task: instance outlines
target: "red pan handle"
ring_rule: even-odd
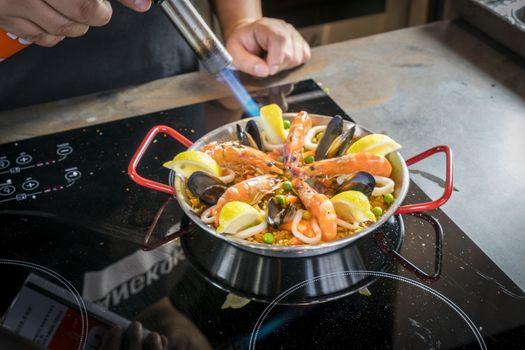
[[[139,163],[148,148],[150,144],[159,133],[167,134],[172,137],[184,146],[189,147],[193,144],[189,139],[170,127],[163,125],[158,125],[150,129],[141,143],[139,147],[133,156],[128,166],[128,174],[133,181],[142,186],[163,192],[174,196],[176,193],[174,188],[168,185],[157,182],[143,177],[138,174],[137,169]]]
[[[445,204],[452,195],[453,187],[453,154],[451,148],[445,145],[440,145],[429,149],[411,158],[406,161],[407,166],[409,166],[427,158],[437,153],[442,152],[446,154],[446,171],[445,190],[442,196],[434,201],[423,203],[406,205],[398,208],[395,214],[405,214],[426,211],[436,209]]]

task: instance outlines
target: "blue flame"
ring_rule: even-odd
[[[227,68],[218,73],[218,77],[227,84],[245,111],[250,117],[254,117],[259,115],[259,106],[255,101],[248,93],[239,80],[234,71]]]

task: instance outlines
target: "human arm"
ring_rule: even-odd
[[[0,0],[0,28],[30,42],[49,47],[55,45],[66,37],[76,37],[84,35],[91,26],[102,26],[108,23],[112,15],[112,8],[110,2],[106,0]],[[120,0],[122,4],[139,12],[147,11],[151,5],[151,0]]]

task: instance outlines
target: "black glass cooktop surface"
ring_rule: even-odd
[[[114,323],[126,327],[129,321],[137,320],[149,331],[155,331],[167,337],[168,348],[221,349],[312,349],[375,348],[382,349],[519,348],[525,340],[525,298],[523,292],[439,209],[428,213],[439,222],[443,230],[441,273],[434,281],[424,280],[391,260],[379,247],[377,235],[369,235],[353,245],[319,257],[299,260],[288,258],[263,259],[245,251],[239,260],[229,244],[217,245],[202,231],[193,232],[151,251],[140,250],[145,234],[156,220],[152,240],[158,241],[181,226],[181,209],[168,195],[138,186],[127,176],[127,167],[133,153],[148,130],[154,125],[163,124],[178,130],[192,140],[221,125],[241,118],[241,113],[228,101],[213,101],[42,137],[0,145],[0,268],[4,281],[0,294],[0,311],[4,327],[51,349],[77,348],[84,340],[87,349],[100,349],[103,336]],[[435,268],[436,240],[433,225],[419,217],[404,215],[393,218],[382,228],[388,249],[396,250],[422,269],[431,273]],[[316,83],[310,80],[256,93],[260,103],[278,102],[290,112],[304,110],[318,114],[347,116]],[[160,135],[153,141],[137,171],[166,184],[169,172],[161,164],[184,148],[171,139]],[[412,182],[405,203],[418,203],[430,199]],[[65,330],[73,323],[76,333]]]

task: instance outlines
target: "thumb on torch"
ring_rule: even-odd
[[[151,6],[152,2],[152,0],[119,0],[120,3],[129,8],[138,12],[144,12],[149,10]]]

